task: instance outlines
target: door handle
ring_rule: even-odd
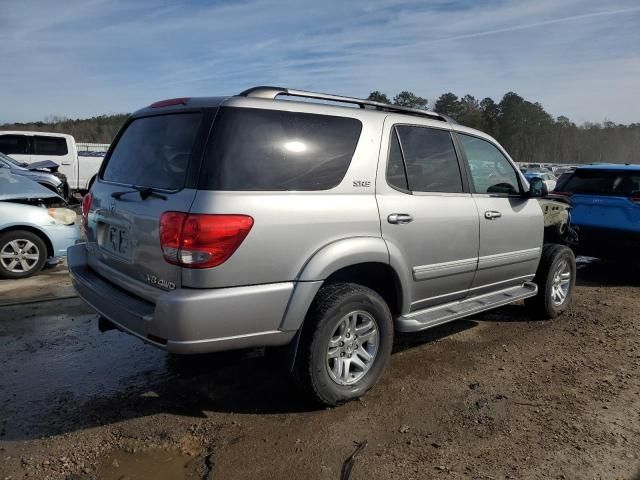
[[[413,221],[413,217],[409,214],[399,213],[393,213],[395,214],[390,214],[388,217],[388,222],[392,224],[404,224],[409,223]]]
[[[503,215],[500,212],[496,211],[486,211],[484,215],[486,219],[492,220],[495,219],[499,218]]]

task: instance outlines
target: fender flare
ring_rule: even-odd
[[[362,263],[380,263],[388,265],[395,270],[402,289],[402,310],[408,309],[410,302],[410,285],[409,270],[401,271],[396,268],[402,264],[397,261],[390,263],[390,253],[384,240],[380,237],[353,237],[335,241],[326,245],[314,253],[301,270],[279,329],[285,331],[299,330],[311,304],[322,284],[330,275],[343,268]]]

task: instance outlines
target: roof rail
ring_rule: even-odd
[[[243,91],[238,96],[253,98],[274,99],[279,96],[290,96],[315,99],[336,102],[354,104],[364,109],[368,107],[380,111],[421,116],[450,123],[456,123],[452,119],[447,116],[431,111],[394,105],[368,100],[356,98],[320,93],[278,87],[266,86],[258,86]]]

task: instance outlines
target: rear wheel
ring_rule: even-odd
[[[538,294],[534,297],[525,300],[525,304],[538,316],[545,318],[555,318],[563,312],[568,307],[575,283],[576,271],[575,257],[571,249],[565,246],[556,244],[546,244],[543,249],[541,260],[534,281],[538,286]]]
[[[0,278],[16,279],[29,277],[42,269],[47,257],[47,250],[44,241],[37,235],[29,231],[15,230],[4,233],[0,235]]]
[[[355,399],[365,394],[377,381],[389,360],[393,341],[393,323],[389,309],[382,297],[372,290],[356,284],[346,283],[338,283],[323,287],[314,302],[305,321],[295,367],[296,377],[303,388],[317,401],[326,405],[333,406]]]

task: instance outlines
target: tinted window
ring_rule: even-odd
[[[346,173],[357,145],[362,125],[357,119],[304,113],[242,108],[223,108],[219,110],[207,149],[207,154],[201,177],[201,188],[221,190],[324,190],[337,186]]]
[[[607,170],[576,170],[573,174],[562,187],[562,191],[573,193],[578,193],[613,196],[627,196],[640,193],[640,172],[627,172]]]
[[[103,172],[102,178],[107,181],[170,190],[181,189],[184,185],[188,166],[190,162],[192,150],[201,119],[201,113],[163,115],[136,119],[129,124],[116,145]]]
[[[507,159],[496,146],[485,140],[475,137],[463,134],[459,134],[461,140],[466,154],[470,169],[475,193],[516,194],[520,192],[518,178],[515,170]]]
[[[428,192],[462,192],[462,181],[456,154],[451,136],[448,131],[423,127],[407,126],[397,126],[401,149],[404,157],[409,189],[413,191]]]
[[[408,184],[401,151],[395,127],[392,132],[391,142],[389,152],[389,156],[386,175],[389,185],[404,190],[409,190]]]
[[[28,140],[27,136],[21,135],[0,135],[0,152],[8,155],[15,154],[28,154]]]
[[[66,139],[62,137],[34,136],[34,154],[39,155],[62,156],[67,154],[68,152]]]

